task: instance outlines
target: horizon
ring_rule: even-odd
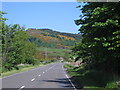
[[[76,33],[64,32],[58,30],[58,31],[50,28],[27,28],[26,30],[32,29],[41,30],[42,29],[42,30],[46,29],[51,30],[57,32],[63,33],[76,34],[80,34],[78,33],[80,32]]]

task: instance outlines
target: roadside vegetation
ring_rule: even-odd
[[[102,90],[100,89],[104,90],[104,88],[119,88],[119,85],[116,83],[119,82],[120,78],[120,77],[114,74],[114,75],[109,72],[101,71],[93,70],[85,69],[87,68],[83,65],[79,67],[76,67],[70,64],[65,64],[64,67],[67,68],[67,72],[70,76],[72,81],[73,81],[77,89],[78,88],[83,88],[85,89],[94,88],[92,89],[96,88]],[[114,90],[118,90],[120,89],[116,89]]]
[[[15,74],[17,73],[26,71],[32,69],[46,65],[47,64],[40,64],[38,65],[24,65],[18,66],[19,70],[15,69],[15,68],[9,71],[6,71],[6,69],[2,71],[4,71],[5,72],[1,73],[1,76],[0,77],[3,77]]]
[[[82,15],[79,20],[77,20],[74,22],[78,25],[82,25],[79,30],[82,35],[82,38],[73,49],[74,54],[78,55],[78,58],[76,59],[82,59],[83,61],[81,62],[86,63],[86,64],[90,69],[103,70],[108,72],[115,73],[120,75],[120,49],[120,11],[119,13],[120,6],[120,2],[108,3],[99,3],[97,2],[95,3],[91,2],[93,3],[88,3],[84,5],[81,9],[82,11]],[[79,5],[78,9],[80,7]]]
[[[81,62],[79,67],[74,67],[69,65],[65,65],[66,68],[68,68],[68,72],[71,76],[72,80],[74,80],[77,84],[79,88],[120,88],[120,11],[120,2],[108,3],[89,2],[89,3],[84,4],[84,6],[78,6],[77,8],[83,11],[82,12],[82,13],[79,20],[75,20],[75,23],[80,26],[80,29],[79,30],[82,36],[82,37],[72,50],[73,50],[73,55],[76,56],[75,60],[73,61],[77,61],[80,60]]]
[[[18,65],[21,64],[28,64],[33,65],[37,64],[37,62],[35,58],[34,59],[34,54],[36,49],[35,45],[29,41],[30,36],[25,32],[25,28],[20,26],[19,24],[12,25],[8,25],[4,22],[8,19],[4,18],[3,19],[3,15],[7,13],[1,12],[0,13],[0,21],[1,19],[0,26],[0,30],[1,34],[0,41],[3,41],[0,44],[0,45],[2,48],[1,53],[2,53],[1,57],[2,56],[1,62],[2,66],[2,71],[1,73],[8,71],[15,70],[13,69],[19,70],[19,69]]]

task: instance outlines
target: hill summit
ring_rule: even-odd
[[[29,28],[27,31],[27,33],[31,35],[30,41],[35,43],[38,47],[42,47],[55,48],[64,48],[62,49],[66,48],[69,48],[74,45],[76,41],[78,41],[81,36],[82,35],[76,34],[66,33],[50,30],[52,29],[37,29]]]

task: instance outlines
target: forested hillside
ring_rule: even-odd
[[[31,38],[29,39],[30,41],[35,43],[38,47],[42,47],[57,48],[61,48],[65,49],[66,48],[71,48],[74,44],[75,46],[75,42],[78,41],[81,37],[81,35],[79,34],[63,33],[59,32],[51,30],[52,29],[28,29],[27,32],[28,33],[31,35]]]

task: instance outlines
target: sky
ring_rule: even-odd
[[[2,2],[2,11],[8,13],[3,17],[7,18],[9,19],[5,22],[8,24],[20,24],[20,26],[24,26],[25,24],[26,29],[31,28],[41,29],[42,28],[48,28],[57,31],[71,33],[78,33],[79,26],[75,25],[74,20],[79,19],[79,17],[81,13],[81,11],[77,8],[76,7],[82,3],[74,2]]]

